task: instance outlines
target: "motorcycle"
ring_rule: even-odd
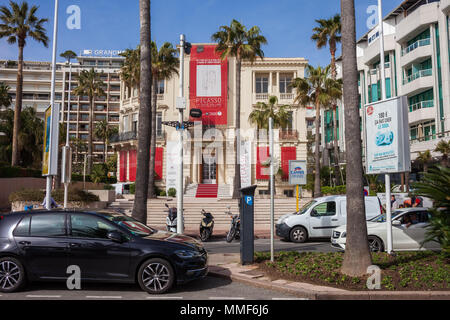
[[[231,213],[230,207],[228,207],[228,211],[226,212],[225,213],[231,216],[231,220],[232,218],[230,229],[226,237],[226,241],[229,243],[231,243],[234,239],[238,239],[240,236],[240,216],[239,214],[235,215]]]
[[[214,218],[211,213],[207,212],[206,212],[203,208],[201,212],[203,216],[203,217],[201,221],[200,228],[200,238],[203,242],[208,241],[211,237],[213,232],[214,222]]]
[[[165,205],[167,209],[167,210],[164,211],[168,213],[168,214],[166,218],[166,227],[167,231],[175,233],[177,232],[177,208],[175,207],[170,208],[167,203]]]

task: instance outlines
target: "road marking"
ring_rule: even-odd
[[[156,300],[182,300],[185,298],[181,297],[148,297],[145,299]]]
[[[209,297],[210,300],[243,300],[246,298],[242,297]]]
[[[30,298],[61,298],[61,295],[28,295],[25,297]]]
[[[310,300],[307,298],[272,298],[272,300]]]
[[[86,296],[86,298],[91,299],[122,299],[122,296]]]

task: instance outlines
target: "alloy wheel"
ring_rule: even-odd
[[[8,260],[0,262],[0,288],[5,290],[9,290],[13,288],[18,285],[19,281],[20,281],[21,273],[19,266],[13,262]]]
[[[381,252],[382,250],[382,245],[380,241],[376,238],[369,238],[369,247],[371,252]]]
[[[160,292],[166,289],[170,282],[170,273],[167,267],[161,263],[155,262],[156,263],[151,263],[147,265],[143,271],[142,276],[142,281],[146,288],[155,293]]]

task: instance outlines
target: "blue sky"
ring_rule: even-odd
[[[175,0],[152,0],[152,37],[160,45],[166,41],[176,44],[180,33],[185,33],[188,42],[210,42],[211,34],[218,30],[219,26],[229,24],[234,17],[248,27],[255,25],[259,26],[269,42],[263,49],[266,57],[305,57],[314,65],[325,65],[329,63],[329,49],[316,50],[314,43],[310,40],[312,29],[315,25],[315,19],[328,18],[340,12],[340,0]],[[123,49],[136,47],[139,40],[139,23],[138,0],[60,0],[59,15],[58,54],[69,49],[78,53],[83,49]],[[51,61],[51,42],[48,48],[29,40],[24,53],[24,60]],[[367,31],[366,22],[370,15],[366,12],[369,5],[376,5],[377,0],[356,0],[357,30],[358,38]],[[46,25],[49,38],[52,39],[54,0],[28,0],[29,4],[39,5],[38,16],[48,18]],[[70,5],[78,5],[81,10],[81,30],[70,30],[65,26],[69,15],[65,12]],[[5,39],[0,39],[0,59],[17,59],[17,46],[8,45]],[[384,14],[388,13],[399,4],[402,0],[384,0]],[[0,5],[8,5],[9,0],[0,0]],[[63,60],[58,57],[58,62]]]

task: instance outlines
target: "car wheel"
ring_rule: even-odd
[[[375,236],[369,236],[368,238],[369,244],[369,248],[371,252],[383,252],[384,250],[384,246],[382,240]]]
[[[145,291],[151,294],[161,294],[165,293],[170,290],[173,285],[175,278],[175,274],[173,269],[169,262],[165,260],[158,258],[153,258],[144,262],[140,268],[138,274],[138,281],[141,288]]]
[[[294,227],[290,232],[290,239],[292,242],[299,243],[304,243],[308,238],[307,232],[305,228],[298,226],[299,227]]]
[[[20,290],[25,284],[25,272],[23,267],[21,263],[17,259],[9,257],[5,257],[0,259],[0,292],[7,293],[15,292]]]

